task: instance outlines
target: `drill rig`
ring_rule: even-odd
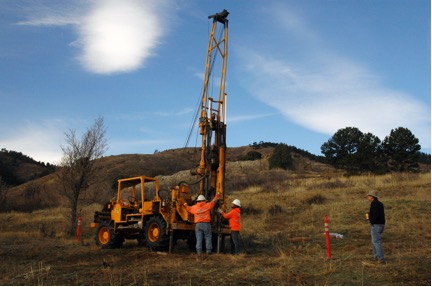
[[[201,137],[201,154],[199,167],[195,170],[194,174],[201,176],[200,185],[200,194],[204,194],[207,199],[217,193],[224,197],[225,167],[226,137],[226,95],[225,91],[227,62],[228,54],[228,21],[226,18],[229,13],[225,10],[219,13],[208,17],[213,19],[213,23],[208,46],[204,76],[204,83],[201,100],[201,108],[199,122],[199,128]],[[215,64],[216,59],[219,54],[221,57],[221,72],[218,98],[215,99],[209,95],[209,84]],[[215,35],[217,23],[222,23],[224,27],[223,32],[223,39],[217,40]]]
[[[145,176],[138,176],[119,180],[117,196],[104,206],[102,211],[95,212],[94,222],[90,226],[96,228],[95,243],[104,248],[113,248],[121,246],[125,239],[134,239],[152,249],[172,251],[173,246],[178,239],[186,239],[191,248],[195,247],[196,241],[194,232],[195,228],[193,215],[189,214],[184,206],[184,202],[192,206],[195,202],[189,192],[189,183],[182,181],[176,186],[169,188],[168,195],[162,196],[163,189],[159,189],[159,179]],[[228,11],[224,10],[208,17],[212,22],[207,51],[204,79],[200,102],[196,117],[201,138],[201,149],[199,166],[190,172],[198,178],[195,183],[199,184],[199,191],[197,196],[201,194],[209,200],[219,193],[220,198],[214,209],[225,205],[225,192],[226,112],[226,102],[227,96],[225,92],[228,51]],[[214,242],[217,240],[217,254],[222,250],[225,235],[230,235],[230,230],[213,210],[211,223]],[[209,85],[216,67],[220,69],[220,82],[217,98],[212,96]]]

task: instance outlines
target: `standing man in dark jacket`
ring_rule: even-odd
[[[383,233],[385,225],[385,219],[384,206],[378,199],[378,193],[375,191],[371,191],[368,195],[368,199],[371,204],[370,206],[369,219],[371,226],[371,235],[373,247],[373,255],[375,260],[382,264],[385,264],[384,255],[381,242],[381,234]]]

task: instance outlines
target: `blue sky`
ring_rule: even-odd
[[[227,142],[229,148],[265,141],[290,144],[320,156],[320,146],[339,129],[353,126],[365,133],[371,132],[382,140],[395,128],[406,127],[420,140],[422,151],[430,153],[431,131],[430,1],[426,0],[306,0],[300,1],[278,0],[255,1],[165,0],[150,1],[126,0],[46,0],[42,1],[0,0],[0,96],[2,111],[0,115],[0,148],[22,152],[38,161],[58,163],[62,155],[60,146],[65,144],[65,132],[73,128],[80,135],[99,115],[104,118],[109,146],[106,155],[146,153],[184,147],[197,102],[201,94],[208,37],[211,23],[206,17],[225,9],[229,10],[229,52],[226,91],[228,95]],[[194,133],[189,146],[194,146],[197,138]]]

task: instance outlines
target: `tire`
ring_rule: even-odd
[[[152,216],[146,221],[145,230],[145,239],[147,247],[153,250],[162,251],[168,250],[169,244],[169,237],[166,233],[167,225],[164,219],[160,216]]]
[[[114,230],[112,224],[113,223],[110,223],[102,222],[98,227],[96,231],[95,239],[96,245],[100,246],[103,248],[116,248],[121,247],[124,241],[124,237],[120,233],[118,234],[114,234]]]

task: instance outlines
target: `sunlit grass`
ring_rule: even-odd
[[[138,247],[136,242],[125,244],[124,248],[112,250],[102,250],[93,243],[94,230],[89,227],[94,211],[101,209],[101,205],[92,205],[81,208],[82,224],[82,238],[80,242],[65,233],[68,222],[65,217],[69,210],[61,207],[27,213],[12,212],[0,214],[0,221],[7,223],[0,226],[1,252],[4,259],[0,264],[0,284],[5,285],[430,285],[431,231],[430,173],[412,174],[365,175],[348,177],[342,175],[305,177],[279,171],[274,179],[268,178],[265,184],[237,185],[245,188],[227,191],[228,201],[238,198],[242,201],[242,240],[245,252],[238,256],[218,253],[201,261],[183,245],[175,247],[174,253],[170,255],[155,253]],[[364,216],[370,205],[365,196],[372,189],[378,190],[385,206],[387,223],[383,236],[383,245],[388,264],[378,267],[369,261],[371,250],[369,225]],[[327,260],[323,216],[328,215],[330,226],[330,232],[342,234],[342,239],[331,237],[332,260]]]

